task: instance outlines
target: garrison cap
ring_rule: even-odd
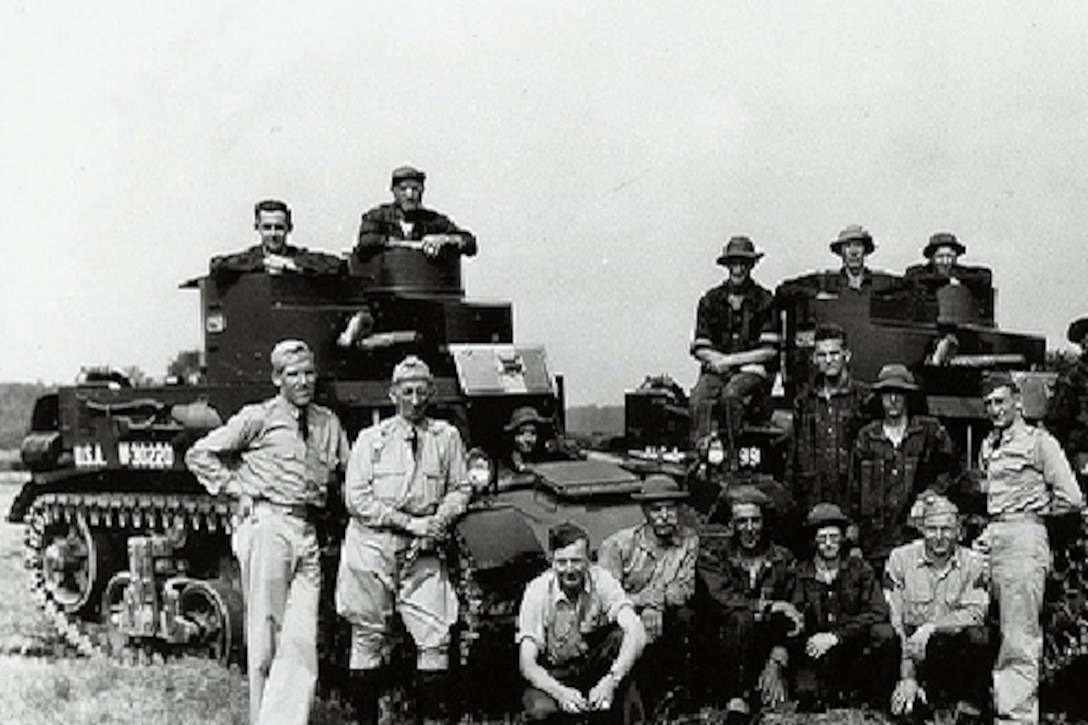
[[[392,173],[392,178],[391,182],[394,187],[401,181],[406,180],[415,180],[424,183],[426,176],[424,172],[411,166],[406,165],[396,168]]]
[[[1069,325],[1067,333],[1067,338],[1071,343],[1080,344],[1088,333],[1088,317],[1083,317],[1074,321]]]
[[[816,504],[808,514],[805,521],[805,526],[814,529],[826,526],[837,525],[844,528],[850,524],[850,519],[846,516],[838,505],[824,502]]]
[[[841,246],[850,241],[860,241],[864,244],[865,254],[871,254],[875,249],[875,245],[871,234],[860,225],[853,224],[846,227],[840,231],[838,237],[830,243],[830,249],[835,254],[839,254]]]
[[[915,382],[914,376],[905,365],[898,363],[884,365],[880,370],[877,381],[870,386],[871,390],[878,392],[887,390],[913,392],[919,390],[919,386]]]
[[[957,255],[962,255],[966,253],[967,249],[962,243],[960,243],[955,235],[949,232],[940,232],[932,234],[929,239],[928,243],[923,250],[923,255],[927,258],[931,258],[940,247],[946,246],[954,249]]]
[[[433,381],[433,376],[429,367],[423,360],[414,355],[409,355],[396,365],[393,371],[392,380],[393,384],[411,380],[420,380]]]
[[[504,431],[508,433],[514,432],[523,425],[531,423],[541,425],[549,425],[551,420],[540,415],[534,407],[530,406],[523,406],[514,410],[509,421],[504,427]]]
[[[306,358],[313,360],[313,354],[306,342],[295,339],[287,339],[279,342],[274,346],[270,356],[273,371],[277,373],[281,371],[289,364],[297,359]]]
[[[654,474],[646,478],[642,483],[640,490],[630,496],[634,500],[642,502],[665,501],[677,501],[689,498],[689,493],[681,489],[676,481],[670,476],[663,474]]]
[[[751,239],[746,236],[735,236],[730,239],[723,248],[721,255],[717,258],[716,263],[723,266],[728,264],[731,259],[740,259],[754,263],[763,256],[763,252],[757,252],[754,244]]]
[[[916,502],[918,510],[919,519],[923,520],[930,517],[947,514],[958,515],[959,511],[958,506],[945,496],[930,491],[922,494]]]
[[[995,371],[986,374],[983,378],[981,384],[981,394],[984,399],[1000,387],[1008,387],[1014,392],[1019,392],[1019,387],[1010,372],[1003,371]]]

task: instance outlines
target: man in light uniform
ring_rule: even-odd
[[[989,374],[982,383],[982,397],[993,428],[980,449],[980,467],[985,476],[983,484],[990,521],[977,544],[989,552],[994,593],[999,608],[1001,643],[993,672],[996,722],[1039,722],[1038,684],[1043,642],[1040,614],[1051,553],[1043,516],[1082,511],[1084,500],[1071,468],[1058,442],[1047,432],[1024,422],[1018,386],[1008,372]]]
[[[590,563],[588,534],[575,524],[563,523],[549,530],[550,569],[528,583],[519,610],[516,639],[519,649],[519,668],[528,685],[523,695],[524,717],[527,722],[544,722],[562,715],[608,714],[619,700],[618,693],[621,684],[631,671],[645,646],[646,634],[642,623],[618,581],[604,568]]]
[[[442,545],[454,521],[463,513],[471,495],[462,440],[454,425],[427,417],[426,409],[433,393],[433,378],[427,365],[416,356],[408,356],[394,368],[390,393],[397,414],[361,432],[352,449],[345,484],[345,502],[351,518],[343,542],[336,589],[337,612],[352,624],[350,664],[353,694],[359,722],[370,725],[376,722],[380,686],[379,675],[393,611],[397,613],[416,645],[419,680],[417,703],[424,721],[442,721],[448,717],[447,704],[450,628],[458,620],[458,601],[449,577]]]
[[[197,441],[185,455],[188,467],[210,494],[236,498],[241,519],[232,542],[240,563],[246,611],[246,637],[250,691],[250,718],[251,724],[306,725],[318,672],[316,644],[317,616],[321,578],[319,548],[314,522],[314,511],[325,506],[329,482],[346,463],[349,451],[346,436],[334,412],[312,402],[316,377],[312,352],[302,340],[283,340],[271,351],[272,381],[279,389],[278,395],[262,403],[245,406],[224,425]]]

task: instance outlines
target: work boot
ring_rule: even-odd
[[[367,670],[352,670],[350,674],[350,700],[355,711],[355,724],[360,725],[377,725],[379,717],[379,700],[381,692],[381,673],[379,669],[369,669]]]
[[[449,686],[449,675],[447,671],[421,671],[417,673],[416,713],[417,721],[420,725],[447,725],[451,722],[449,702],[450,697]]]

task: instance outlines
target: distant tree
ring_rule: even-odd
[[[194,383],[199,381],[202,375],[201,350],[186,350],[179,352],[174,360],[168,365],[167,372],[168,376],[182,382]]]
[[[34,405],[39,397],[55,391],[55,387],[37,383],[0,383],[0,449],[17,449],[28,431]]]

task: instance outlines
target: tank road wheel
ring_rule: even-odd
[[[199,635],[191,644],[225,666],[229,665],[233,657],[240,651],[242,643],[242,627],[244,612],[241,594],[226,581],[225,580],[193,581],[186,585],[179,597],[179,616],[196,625]]]
[[[109,576],[109,543],[104,534],[92,533],[83,517],[78,516],[68,523],[59,522],[46,528],[42,538],[41,557],[41,586],[46,597],[68,614],[92,613],[98,602],[98,594],[102,589],[105,578]]]

